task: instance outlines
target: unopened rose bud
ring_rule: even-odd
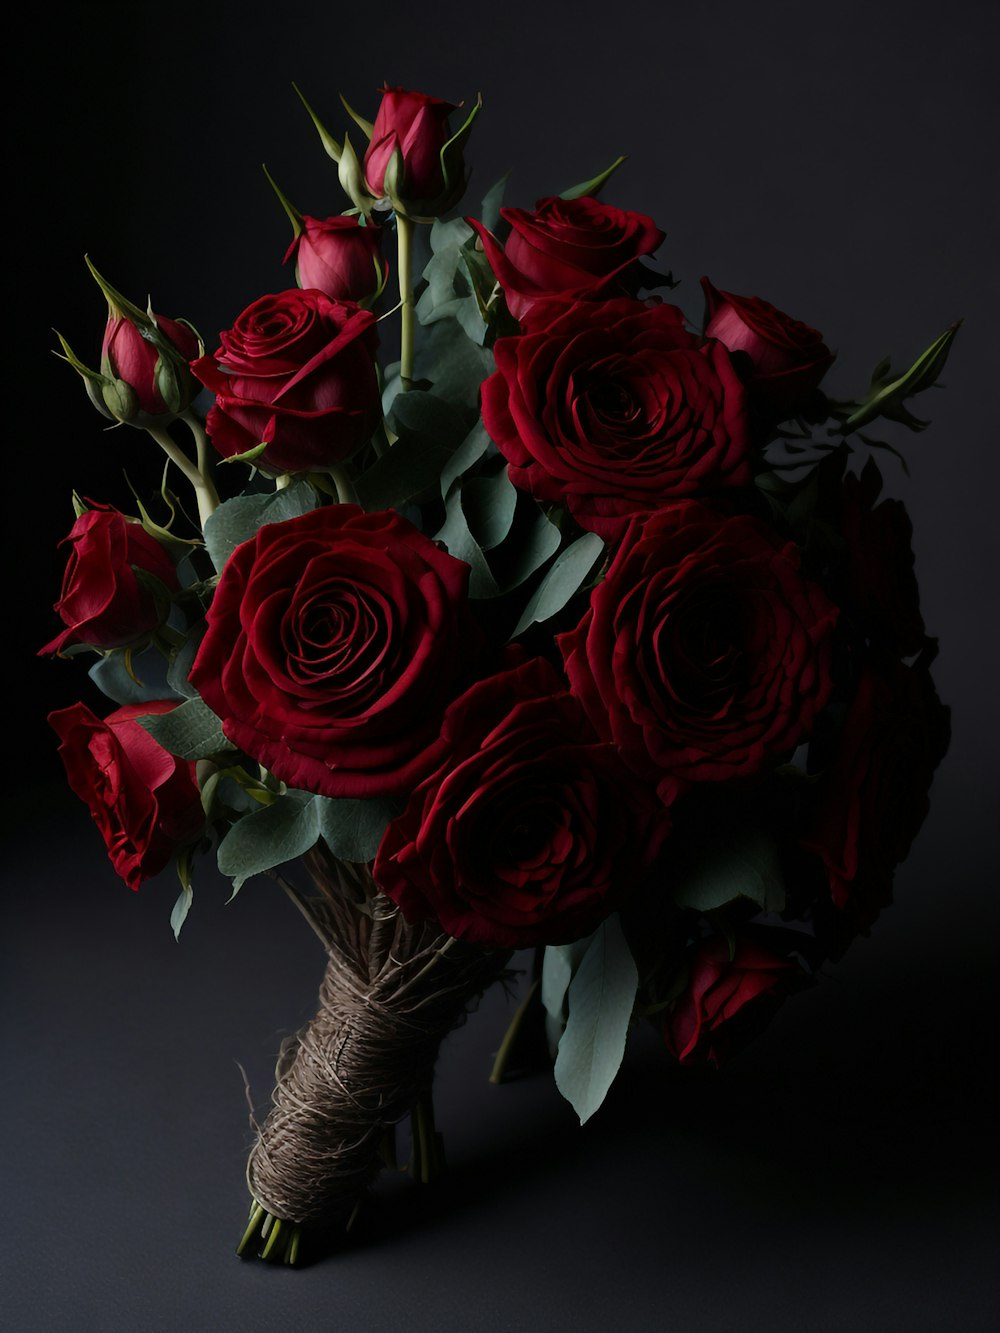
[[[188,363],[203,353],[203,344],[190,326],[133,305],[105,281],[88,259],[88,267],[108,300],[108,317],[103,339],[100,371],[91,369],[75,356],[65,339],[59,335],[63,356],[84,379],[89,396],[99,410],[112,419],[144,428],[160,424],[187,410],[200,388],[190,371]]]
[[[466,181],[463,154],[465,144],[482,103],[479,98],[459,131],[452,135],[449,117],[458,108],[453,104],[423,94],[402,89],[385,87],[363,163],[367,189],[376,198],[386,198],[393,208],[415,219],[425,220],[440,216],[455,204],[464,192]]]
[[[382,230],[374,225],[363,226],[352,217],[338,216],[322,220],[303,215],[301,234],[294,239],[285,257],[286,262],[294,257],[298,286],[321,291],[332,300],[352,301],[369,308],[383,289],[388,275],[388,267],[381,254]]]

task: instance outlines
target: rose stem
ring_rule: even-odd
[[[518,1007],[500,1045],[489,1078],[489,1083],[498,1084],[503,1083],[506,1072],[506,1067],[524,1022],[525,1018],[540,987],[540,979],[536,978],[532,983],[525,998]]]
[[[358,497],[354,486],[345,469],[339,465],[333,465],[328,468],[328,472],[337,490],[338,503],[358,504]]]
[[[199,517],[202,527],[218,505],[218,497],[213,485],[203,475],[165,430],[147,427],[147,432],[161,447],[169,458],[185,476],[194,488],[198,505]]]
[[[213,508],[218,506],[219,498],[212,480],[212,456],[209,438],[203,422],[190,407],[181,417],[194,436],[197,450],[197,466],[210,497],[214,501]]]
[[[413,222],[397,211],[396,220],[398,277],[400,298],[401,330],[400,376],[403,390],[408,390],[412,387],[413,375],[414,331],[414,312],[412,278],[412,258]]]

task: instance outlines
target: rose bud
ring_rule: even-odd
[[[705,336],[722,342],[731,353],[742,353],[747,357],[752,368],[748,377],[748,387],[755,402],[769,414],[784,419],[804,409],[835,358],[826,346],[819,332],[785,314],[760,298],[738,296],[715,289],[706,277],[701,279],[706,298]]]
[[[89,269],[108,300],[108,319],[103,339],[100,372],[92,370],[79,361],[59,334],[65,358],[84,379],[91,400],[106,417],[142,428],[162,422],[185,411],[200,389],[187,364],[204,351],[199,338],[189,325],[138,308],[111,287],[88,260]]]
[[[634,295],[639,258],[652,253],[662,242],[665,234],[644,214],[625,211],[586,196],[570,200],[555,197],[539,200],[534,213],[514,208],[501,208],[501,217],[512,227],[503,246],[476,218],[466,219],[481,238],[487,258],[501,286],[511,314],[520,321],[537,301],[554,294],[590,299],[619,294]]]
[[[304,289],[318,290],[333,300],[356,302],[363,307],[370,307],[382,292],[388,276],[388,266],[381,254],[382,230],[376,225],[363,226],[352,217],[337,216],[321,220],[303,214],[301,231],[293,240],[285,256],[285,263],[294,258],[298,285]]]
[[[193,764],[170,754],[155,741],[137,719],[145,715],[166,713],[178,705],[170,700],[121,707],[102,721],[82,702],[50,714],[48,720],[60,739],[60,752],[71,789],[86,803],[103,838],[115,870],[134,891],[143,881],[163,870],[175,850],[196,840],[205,822]]]
[[[394,209],[414,218],[431,219],[447,211],[461,197],[466,185],[463,155],[464,146],[481,105],[479,98],[463,126],[453,136],[449,122],[450,113],[458,109],[454,104],[416,92],[386,86],[363,161],[364,176],[368,191],[376,199],[387,198]]]
[[[685,989],[669,1006],[663,1024],[663,1038],[668,1051],[683,1065],[711,1064],[718,1066],[741,1040],[753,1034],[753,1021],[767,1017],[768,1006],[773,1007],[777,1000],[777,993],[793,965],[769,952],[747,938],[737,938],[733,949],[725,938],[717,936],[697,944],[690,965],[690,975]]]
[[[179,587],[173,563],[163,546],[136,521],[128,518],[112,507],[100,505],[81,513],[63,544],[72,546],[59,599],[53,607],[67,627],[38,654],[59,653],[75,644],[89,644],[103,648],[116,648],[131,643],[163,623],[165,597],[158,597],[155,588],[160,583],[165,595]]]

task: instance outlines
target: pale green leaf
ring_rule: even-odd
[[[223,733],[220,720],[200,697],[185,700],[170,712],[140,716],[135,718],[157,742],[170,753],[189,761],[193,761],[236,749]]]
[[[695,863],[683,872],[673,891],[674,902],[679,906],[705,912],[716,910],[741,898],[749,899],[763,911],[781,911],[785,904],[785,888],[777,842],[762,831],[748,830],[734,840],[721,832],[705,847]]]
[[[334,855],[343,861],[361,863],[374,859],[387,826],[399,810],[395,803],[380,799],[333,799],[316,797],[316,805],[320,834]]]
[[[533,624],[543,622],[560,612],[585,581],[604,550],[604,541],[594,533],[586,533],[561,552],[548,570],[530,599],[511,636],[515,638]]]
[[[232,827],[219,844],[217,854],[219,871],[234,880],[233,895],[251,877],[301,856],[313,846],[321,835],[318,798],[302,791],[288,791],[271,804],[243,817]]]
[[[311,486],[303,480],[275,492],[262,495],[239,496],[224,502],[207,518],[204,529],[205,544],[216,571],[221,573],[227,560],[238,545],[252,538],[263,525],[283,521],[307,513],[316,507],[317,497]]]
[[[612,915],[595,932],[569,986],[567,1023],[560,1040],[554,1070],[557,1087],[575,1109],[582,1125],[600,1107],[622,1063],[629,1024],[638,986],[638,973],[616,914]]]

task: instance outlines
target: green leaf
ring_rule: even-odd
[[[712,842],[706,845],[695,863],[683,872],[673,891],[676,906],[707,912],[723,907],[740,898],[750,899],[763,911],[781,911],[785,904],[785,888],[777,842],[766,834],[756,830],[748,830],[734,839],[720,830]]]
[[[171,911],[170,922],[175,939],[179,939],[179,934],[188,914],[193,901],[193,889],[188,883],[182,886],[181,891]]]
[[[147,703],[156,700],[172,697],[174,692],[167,684],[164,673],[164,660],[160,654],[154,651],[144,652],[132,661],[132,668],[139,680],[129,674],[126,664],[126,654],[122,651],[115,651],[97,660],[89,669],[88,674],[101,691],[119,706]]]
[[[262,525],[283,521],[307,513],[316,507],[317,499],[312,487],[306,481],[300,481],[269,494],[241,496],[225,501],[207,519],[204,529],[205,544],[216,571],[221,573],[228,559],[237,546],[253,537]]]
[[[444,448],[451,455],[465,437],[468,427],[467,417],[450,402],[435,393],[415,389],[400,393],[394,399],[388,423],[397,435],[421,439],[425,444]]]
[[[507,171],[489,190],[482,200],[480,218],[486,229],[492,232],[496,231],[501,220],[500,213],[507,184],[511,173]]]
[[[605,920],[592,937],[569,986],[567,1023],[559,1042],[554,1074],[557,1087],[576,1110],[582,1125],[600,1107],[622,1062],[629,1023],[638,986],[638,973],[617,917],[615,913]]]
[[[559,547],[561,540],[560,529],[549,520],[536,505],[536,519],[519,539],[511,562],[506,566],[500,586],[502,592],[508,592],[519,586],[540,568]]]
[[[596,195],[607,181],[627,159],[623,156],[619,156],[611,165],[598,175],[583,183],[571,187],[561,193],[560,197],[564,200],[574,200],[581,197]]]
[[[166,676],[167,682],[173,692],[184,698],[198,698],[197,691],[188,678],[192,666],[206,626],[202,623],[191,629],[185,642],[173,656],[168,666]]]
[[[168,713],[140,716],[135,718],[153,738],[168,752],[186,760],[194,761],[237,748],[223,735],[220,720],[202,699],[196,697],[185,701]]]
[[[251,877],[301,856],[313,846],[321,835],[318,799],[307,792],[290,790],[271,804],[243,817],[232,827],[219,844],[217,855],[219,871],[234,880],[233,895]]]
[[[434,539],[443,543],[450,555],[470,565],[469,594],[472,599],[494,598],[501,592],[482,550],[470,531],[462,503],[462,488],[454,487],[446,504],[446,520]]]
[[[399,811],[397,803],[379,799],[335,799],[316,797],[316,806],[320,833],[333,855],[347,862],[362,863],[374,859],[387,826]]]
[[[473,428],[442,470],[440,481],[442,499],[447,500],[453,481],[466,472],[490,449],[492,442],[481,420],[478,420]]]
[[[548,570],[530,599],[511,636],[515,638],[534,623],[541,623],[560,612],[585,581],[604,551],[604,542],[596,533],[586,533],[561,552]]]
[[[513,522],[518,493],[509,480],[505,465],[493,475],[474,477],[465,482],[461,489],[462,506],[470,532],[482,550],[487,551],[499,545],[507,537]]]
[[[540,998],[546,1013],[545,1024],[550,1050],[554,1058],[566,1022],[568,1010],[567,993],[574,974],[593,937],[588,937],[566,945],[549,945],[544,948]]]
[[[443,319],[429,325],[426,338],[422,338],[415,357],[415,374],[417,378],[431,382],[435,394],[457,407],[478,412],[480,386],[483,380],[495,370],[495,363],[492,352],[468,337],[461,324],[453,319]]]

